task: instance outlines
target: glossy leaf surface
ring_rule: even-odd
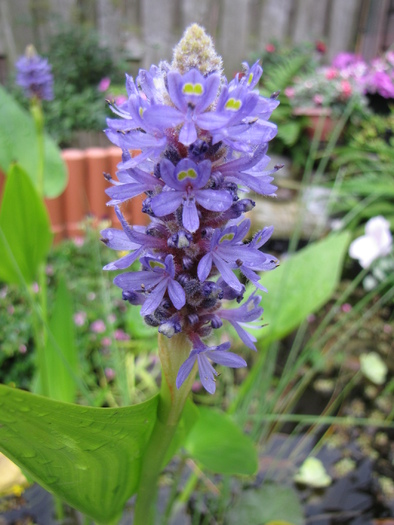
[[[45,488],[63,499],[68,503],[102,524],[110,523],[120,514],[127,500],[137,489],[141,459],[156,418],[157,396],[142,404],[121,408],[92,408],[58,402],[19,390],[0,385],[0,450]]]
[[[78,362],[73,315],[74,310],[71,295],[67,287],[65,280],[61,279],[59,283],[54,304],[52,309],[52,313],[49,323],[49,331],[47,339],[47,343],[44,355],[45,363],[45,372],[47,375],[48,395],[51,399],[72,403],[71,402],[75,401],[76,385],[76,378],[78,371]]]
[[[263,322],[269,324],[259,333],[265,343],[283,338],[296,328],[306,319],[308,315],[316,311],[330,299],[338,284],[340,278],[344,259],[350,240],[350,235],[347,231],[340,234],[332,234],[320,241],[314,243],[296,253],[282,263],[275,270],[263,274],[262,283],[268,290],[268,295],[264,294],[261,304],[264,309]]]
[[[1,119],[4,125],[0,126],[0,169],[6,173],[10,168],[11,164],[17,162],[26,170],[32,181],[36,185],[39,167],[38,143],[34,121],[28,111],[22,108],[6,90],[0,86],[0,111]],[[67,180],[66,169],[59,150],[55,143],[49,136],[44,136],[44,193],[46,197],[53,198],[61,194],[66,186]]]
[[[234,422],[231,418],[224,413],[216,410],[204,407],[198,407],[199,417],[192,428],[186,439],[185,447],[188,453],[196,460],[200,462],[203,466],[216,473],[234,475],[234,474],[245,475],[251,475],[255,473],[257,469],[257,454],[253,441],[246,435],[241,430]]]
[[[39,265],[46,259],[52,240],[49,217],[45,206],[27,174],[19,165],[13,165],[7,177],[0,209],[0,280],[10,283],[16,283],[20,284],[24,281],[30,285],[35,280]]]

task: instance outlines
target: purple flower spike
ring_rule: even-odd
[[[197,202],[202,208],[212,211],[220,212],[227,210],[234,201],[229,191],[221,190],[203,189],[210,177],[211,173],[211,163],[208,159],[198,164],[188,159],[181,160],[175,168],[169,160],[163,159],[160,165],[160,173],[169,190],[163,192],[152,198],[151,206],[155,215],[161,217],[172,213],[182,205],[183,206],[182,217],[183,226],[190,232],[195,232],[199,227],[200,222],[196,205]]]
[[[16,82],[19,86],[23,88],[25,93],[26,97],[31,98],[35,97],[41,100],[53,100],[53,76],[51,72],[51,66],[46,59],[37,55],[33,47],[29,46],[26,51],[26,55],[19,58],[15,65],[17,71]]]
[[[108,228],[102,232],[104,242],[112,249],[129,252],[106,266],[106,270],[124,270],[138,259],[142,266],[141,271],[127,271],[115,277],[114,283],[122,289],[122,298],[131,305],[140,305],[145,322],[169,339],[183,333],[192,344],[192,351],[178,371],[176,386],[181,387],[197,363],[202,384],[209,393],[214,393],[216,372],[213,363],[234,368],[246,366],[244,359],[230,352],[230,341],[213,347],[204,341],[225,323],[231,324],[246,347],[256,351],[256,339],[248,330],[258,327],[263,311],[257,289],[266,291],[260,282],[260,272],[274,269],[278,263],[274,256],[261,252],[261,248],[271,235],[272,227],[262,229],[250,240],[246,240],[251,222],[244,217],[257,203],[238,194],[249,191],[266,196],[274,195],[273,177],[280,166],[269,169],[268,142],[276,135],[277,127],[268,120],[279,102],[274,98],[261,97],[257,88],[262,72],[260,64],[243,64],[245,75],[238,75],[228,83],[223,75],[221,58],[216,54],[212,41],[198,25],[194,24],[187,29],[184,37],[175,49],[172,64],[163,62],[146,70],[140,70],[136,79],[126,75],[127,97],[121,103],[109,105],[116,118],[108,119],[106,132],[109,139],[122,150],[122,160],[118,167],[117,180],[109,179],[112,186],[106,190],[123,229]],[[147,227],[128,224],[118,207],[127,201],[145,193],[142,209],[151,221]],[[241,276],[253,283],[255,289],[241,306],[246,289]],[[133,158],[134,149],[142,152]],[[234,301],[239,307],[228,308]]]
[[[230,343],[224,343],[217,346],[208,347],[197,337],[193,337],[193,348],[189,356],[181,366],[178,373],[176,381],[176,385],[178,389],[180,388],[189,375],[197,359],[200,380],[203,386],[210,394],[214,394],[216,389],[215,376],[219,375],[208,360],[209,359],[215,363],[232,368],[240,368],[248,365],[243,358],[227,350],[230,348]]]

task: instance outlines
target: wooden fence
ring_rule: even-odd
[[[97,29],[103,42],[113,48],[122,47],[136,66],[146,67],[163,59],[170,60],[173,47],[182,34],[185,27],[193,22],[201,23],[213,37],[218,50],[223,56],[226,73],[229,76],[240,67],[240,63],[252,54],[264,49],[266,44],[275,40],[291,44],[305,41],[324,40],[327,45],[329,59],[341,50],[354,50],[363,51],[367,41],[367,50],[380,51],[379,46],[388,46],[386,34],[392,35],[393,16],[393,0],[0,0],[0,57],[8,57],[12,63],[29,43],[33,42],[40,51],[44,51],[48,35],[55,34],[59,27],[72,23],[86,23]],[[392,17],[388,28],[386,21]]]

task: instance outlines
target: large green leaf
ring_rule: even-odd
[[[350,235],[347,231],[340,234],[332,234],[320,241],[316,242],[301,250],[286,260],[277,268],[271,272],[264,274],[262,282],[268,290],[268,294],[264,295],[262,304],[264,308],[263,321],[269,324],[260,332],[264,342],[268,343],[282,338],[299,326],[311,313],[316,311],[328,301],[337,287],[341,274],[344,257],[350,240]]]
[[[44,354],[45,366],[45,370],[40,372],[46,374],[48,390],[48,396],[53,399],[70,403],[75,401],[77,368],[78,361],[73,318],[73,307],[72,298],[64,279],[61,279],[58,287],[54,305],[52,311],[52,315],[49,322],[49,330],[46,348]]]
[[[23,279],[28,283],[35,282],[38,266],[45,260],[52,242],[52,236],[48,214],[43,202],[25,171],[18,165],[13,165],[7,177],[0,212],[0,280],[10,283],[20,283]]]
[[[214,472],[224,474],[232,475],[236,474],[241,475],[254,475],[258,467],[256,450],[254,444],[250,438],[235,424],[231,418],[224,413],[216,410],[204,407],[199,407],[198,411],[200,416],[192,428],[186,439],[185,448],[190,455],[205,467]]]
[[[226,517],[226,523],[229,525],[237,525],[241,524],[256,525],[276,524],[303,525],[304,523],[303,511],[297,495],[294,490],[289,487],[271,484],[267,484],[256,490],[247,490],[243,492],[237,502],[229,510]]]
[[[26,111],[0,85],[0,113],[1,117],[0,134],[0,169],[7,173],[12,163],[17,162],[23,167],[36,185],[39,166],[39,160],[37,136],[34,122],[30,114]],[[44,193],[46,197],[53,198],[61,194],[67,184],[67,172],[58,147],[50,137],[44,136],[44,143],[45,156],[44,161]]]
[[[0,385],[0,450],[45,488],[73,506],[102,524],[111,522],[120,514],[127,500],[137,489],[141,459],[156,418],[157,396],[142,404],[121,408],[93,408],[63,403],[15,389]]]

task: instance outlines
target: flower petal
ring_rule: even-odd
[[[211,271],[213,258],[211,253],[207,253],[207,254],[203,256],[199,262],[197,270],[198,277],[200,281],[205,281],[207,278],[210,272]]]
[[[217,190],[207,189],[205,190],[197,190],[195,193],[195,197],[198,203],[204,208],[211,211],[218,211],[218,212],[227,210],[233,203],[233,199],[229,192],[222,190]]]
[[[177,310],[179,310],[185,305],[186,301],[186,297],[185,292],[181,285],[176,281],[174,280],[170,280],[168,284],[168,290],[169,296],[173,304]]]
[[[184,201],[183,204],[182,222],[184,227],[190,232],[195,232],[198,228],[200,223],[198,214],[195,202],[195,200],[191,198]]]
[[[178,389],[180,388],[191,372],[195,364],[197,358],[197,354],[193,351],[188,358],[184,362],[179,369],[176,380],[176,385]]]
[[[170,191],[165,191],[157,195],[152,198],[151,203],[152,210],[156,216],[161,217],[173,213],[181,205],[182,201],[182,193],[176,190],[172,190]]]
[[[200,379],[203,386],[210,394],[214,394],[216,389],[216,383],[214,378],[215,374],[217,376],[218,374],[213,367],[209,362],[205,353],[198,353],[197,357],[199,372]]]

